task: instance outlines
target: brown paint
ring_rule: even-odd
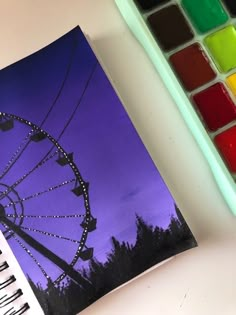
[[[177,47],[182,44],[187,42],[193,38],[193,33],[184,16],[177,5],[171,5],[164,8],[154,13],[148,17],[148,22],[153,33],[160,45],[164,51],[168,51]]]
[[[217,76],[213,70],[207,57],[199,44],[194,44],[174,54],[170,58],[170,62],[172,66],[185,88],[189,91],[191,91],[204,84],[214,79]]]

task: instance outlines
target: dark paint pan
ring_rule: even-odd
[[[189,41],[193,38],[193,33],[183,14],[177,5],[171,5],[160,10],[152,14],[148,18],[148,22],[153,33],[160,45],[164,51],[168,51],[173,49]]]

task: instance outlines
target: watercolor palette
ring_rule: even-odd
[[[211,168],[217,182],[227,202],[234,214],[236,214],[236,187],[235,183],[236,175],[236,0],[129,0],[125,3],[121,0],[115,0],[125,20],[148,54],[176,103],[189,128],[197,141]]]

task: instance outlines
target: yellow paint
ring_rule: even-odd
[[[234,95],[236,96],[236,73],[235,73],[231,75],[226,78],[226,82],[229,87]]]

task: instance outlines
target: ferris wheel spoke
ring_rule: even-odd
[[[30,137],[33,133],[34,131],[32,128],[31,130],[27,135],[22,141],[21,143],[8,162],[2,172],[0,176],[0,179],[2,179],[10,170],[19,159],[22,155],[28,146],[30,142]]]
[[[21,229],[42,234],[46,236],[52,237],[60,239],[64,239],[64,240],[79,244],[81,243],[80,241],[66,237],[56,234],[45,231],[40,230],[33,228],[22,226],[21,225]]]
[[[58,151],[55,151],[54,153],[44,159],[43,159],[39,162],[29,171],[20,178],[13,184],[0,194],[0,200],[1,200],[9,193],[21,183],[29,176],[35,171],[41,167],[54,157],[54,156],[58,154]]]
[[[13,238],[20,246],[30,257],[41,271],[43,275],[44,275],[46,279],[48,279],[50,278],[45,270],[35,257],[29,249],[17,238],[12,230],[7,231],[12,233],[11,235]],[[8,225],[7,225],[3,223],[0,223],[7,229],[8,229]]]
[[[43,275],[44,275],[46,279],[49,279],[50,278],[43,267],[42,266],[35,257],[32,253],[14,234],[13,235],[14,240],[22,247],[22,248],[30,257],[35,263],[41,271]]]
[[[18,200],[17,201],[8,203],[4,208],[7,208],[13,205],[27,201],[33,198],[36,198],[46,193],[49,193],[64,186],[69,184],[76,181],[74,180],[76,179],[70,179],[72,180],[67,180],[63,182],[62,183],[55,186],[53,186],[43,191],[35,193],[34,194]]]
[[[60,219],[77,218],[83,218],[87,215],[85,214],[80,214],[62,215],[20,215],[10,214],[6,214],[7,217],[11,218],[15,218],[32,219]]]
[[[29,245],[39,253],[52,262],[57,266],[72,279],[83,287],[91,289],[91,283],[88,282],[79,272],[74,269],[73,268],[71,264],[69,264],[64,260],[52,251],[50,250],[41,243],[35,239],[18,226],[5,217],[1,217],[3,218],[0,218],[2,224],[10,230],[11,230],[13,234],[15,233]],[[80,243],[79,247],[84,247]]]
[[[17,186],[30,175],[36,170],[38,169],[45,164],[50,160],[56,155],[57,155],[58,151],[55,151],[55,152],[43,160],[42,160],[33,167],[29,172],[25,174],[12,185],[11,188],[15,188]]]

